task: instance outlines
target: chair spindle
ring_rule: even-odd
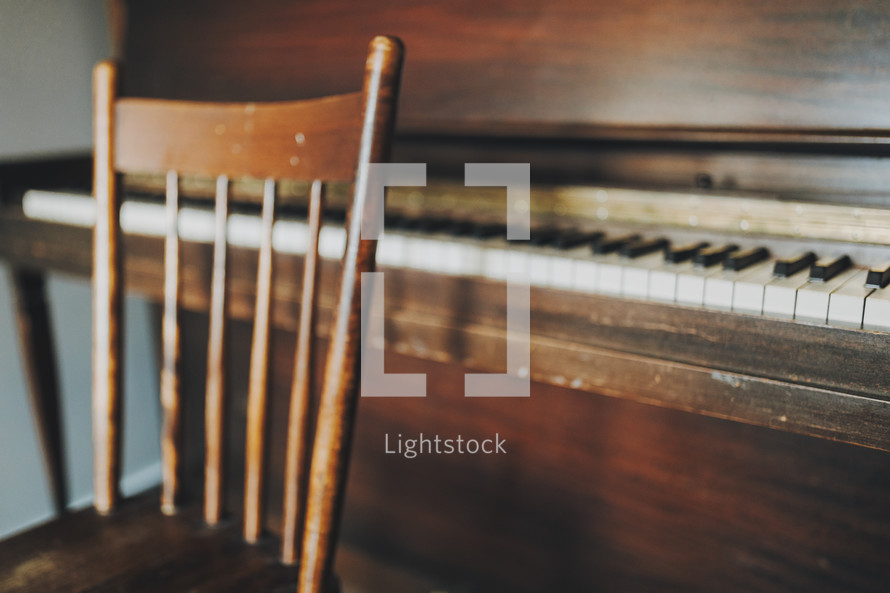
[[[324,185],[316,179],[311,186],[308,218],[309,228],[309,240],[304,261],[304,267],[300,314],[290,404],[286,449],[285,484],[282,536],[282,560],[287,564],[296,563],[298,559],[303,517],[302,510],[305,506],[310,442],[310,427],[309,416],[312,381],[313,342],[319,265],[318,245],[324,206]]]
[[[222,510],[222,491],[223,457],[222,447],[224,412],[225,382],[226,296],[228,199],[228,176],[222,175],[217,178],[215,202],[215,223],[208,350],[205,413],[205,457],[204,516],[207,524],[215,525],[220,521]]]
[[[261,530],[262,517],[263,467],[269,357],[270,317],[272,281],[272,239],[275,203],[275,179],[267,178],[264,185],[262,212],[262,232],[258,266],[256,302],[249,374],[247,413],[247,427],[245,463],[244,530],[244,539],[253,544],[258,540]]]
[[[163,415],[161,446],[162,458],[162,489],[161,500],[162,512],[169,514],[175,513],[179,487],[179,468],[181,463],[178,445],[181,431],[179,366],[180,350],[180,333],[178,312],[180,280],[179,275],[179,243],[178,220],[179,207],[178,202],[178,174],[174,171],[168,171],[166,179],[166,222],[164,304],[162,337],[163,347],[161,382],[161,400]]]

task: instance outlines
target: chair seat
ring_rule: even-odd
[[[124,500],[112,516],[102,517],[91,508],[70,514],[0,542],[0,591],[12,593],[155,593],[296,592],[297,568],[281,564],[277,559],[278,548],[271,539],[256,545],[248,545],[241,539],[240,524],[231,523],[215,528],[205,527],[198,512],[169,517],[159,512],[157,491]],[[430,591],[431,587],[417,579],[385,566],[354,550],[342,548],[338,561],[343,593],[406,592]]]
[[[296,590],[297,570],[277,562],[272,546],[250,546],[241,541],[238,526],[234,524],[212,529],[202,525],[197,514],[193,517],[167,517],[159,512],[156,492],[127,500],[112,516],[103,517],[89,509],[67,515],[0,543],[0,591],[46,593],[113,592],[223,592]]]

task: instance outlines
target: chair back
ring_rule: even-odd
[[[301,307],[287,437],[282,555],[289,564],[301,557],[299,592],[321,591],[332,560],[356,402],[362,273],[373,271],[377,242],[360,238],[361,219],[378,211],[377,196],[367,190],[368,165],[388,160],[402,63],[402,44],[394,38],[376,37],[370,45],[362,91],[311,100],[270,103],[203,103],[118,97],[118,69],[113,62],[101,62],[94,71],[94,191],[97,209],[94,245],[93,427],[95,508],[101,513],[111,513],[119,499],[121,420],[121,344],[122,266],[119,173],[160,173],[166,175],[166,224],[161,386],[162,511],[172,515],[177,509],[182,478],[180,366],[180,242],[178,229],[179,191],[181,176],[216,177],[215,226],[207,368],[205,435],[204,518],[210,525],[220,521],[222,505],[224,380],[226,321],[226,239],[230,179],[251,178],[264,179],[261,238],[247,400],[245,460],[244,539],[255,543],[261,533],[272,283],[272,239],[277,185],[282,179],[311,181],[309,204],[309,246],[305,257]],[[313,440],[310,436],[309,401],[319,237],[326,181],[352,181],[353,195],[346,221],[346,243]]]

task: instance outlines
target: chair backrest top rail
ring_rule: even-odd
[[[115,171],[130,173],[164,172],[174,169],[183,174],[218,176],[312,180],[316,179],[339,180],[351,179],[355,174],[357,152],[350,147],[358,147],[361,132],[362,96],[359,92],[300,101],[265,103],[208,103],[151,99],[123,98],[116,101]]]

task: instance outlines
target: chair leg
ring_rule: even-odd
[[[12,272],[12,287],[14,295],[19,340],[32,411],[35,421],[55,513],[62,515],[65,511],[67,502],[66,475],[63,448],[60,401],[57,377],[56,357],[46,296],[45,278],[42,272],[14,268]]]

